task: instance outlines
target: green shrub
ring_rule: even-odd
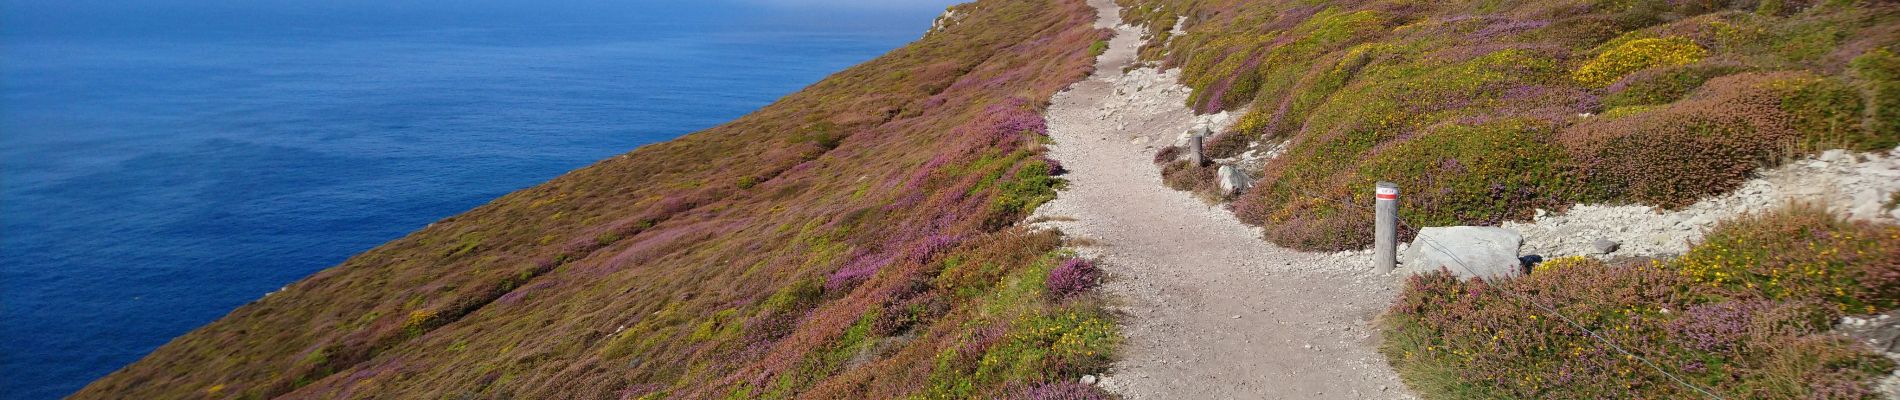
[[[1608,107],[1665,104],[1681,99],[1710,79],[1743,71],[1745,67],[1737,63],[1728,62],[1706,63],[1701,63],[1649,69],[1630,74],[1608,87],[1609,94],[1604,100],[1604,105]]]
[[[1412,278],[1385,319],[1386,338],[1383,351],[1410,387],[1431,398],[1701,398],[1702,394],[1678,383],[1656,367],[1725,398],[1874,398],[1872,382],[1892,369],[1892,362],[1845,337],[1826,332],[1837,314],[1830,308],[1813,302],[1722,299],[1680,273],[1652,263],[1610,265],[1590,259],[1566,258],[1545,263],[1530,276],[1493,282],[1463,282],[1439,272]],[[1538,305],[1545,306],[1607,340],[1654,363],[1655,367],[1613,349]]]
[[[1580,161],[1594,194],[1605,198],[1670,207],[1684,206],[1706,196],[1723,193],[1741,185],[1757,168],[1779,164],[1785,157],[1826,149],[1883,150],[1900,143],[1900,134],[1864,130],[1862,98],[1844,82],[1800,72],[1738,73],[1710,80],[1687,99],[1664,105],[1620,107],[1567,128],[1559,138]]]
[[[1570,152],[1580,159],[1596,193],[1605,193],[1614,199],[1664,207],[1682,207],[1704,197],[1738,188],[1757,168],[1780,163],[1784,157],[1829,148],[1850,148],[1854,150],[1884,150],[1900,143],[1900,135],[1864,130],[1862,99],[1845,83],[1803,72],[1748,72],[1711,80],[1688,99],[1659,106],[1623,106],[1568,128],[1562,137]]]
[[[1428,131],[1415,138],[1376,152],[1358,168],[1356,181],[1349,187],[1366,188],[1381,180],[1398,183],[1408,194],[1402,197],[1402,217],[1410,223],[1422,226],[1455,225],[1465,223],[1493,224],[1504,220],[1525,218],[1533,208],[1555,208],[1568,202],[1578,178],[1564,149],[1553,143],[1554,129],[1525,120],[1506,120],[1476,126],[1450,125]]]
[[[1241,155],[1253,143],[1253,135],[1240,131],[1231,131],[1226,133],[1222,133],[1206,139],[1204,145],[1204,154],[1207,158],[1216,159],[1235,157]]]
[[[820,300],[823,294],[824,279],[820,278],[806,278],[792,281],[774,293],[763,302],[762,308],[766,310],[785,312],[790,311],[800,311]]]
[[[827,150],[835,148],[841,144],[845,136],[836,125],[830,122],[820,122],[806,126],[796,135],[792,139],[793,143],[810,143],[821,149]]]
[[[1893,142],[1900,141],[1900,57],[1885,48],[1875,48],[1855,57],[1850,64],[1852,72],[1860,79],[1862,88],[1868,99],[1864,131],[1872,133],[1876,133],[1879,139],[1891,146]]]
[[[1586,334],[1567,327],[1563,321],[1541,309],[1503,293],[1509,291],[1530,296],[1613,340],[1648,354],[1659,354],[1651,345],[1666,345],[1664,327],[1654,322],[1664,308],[1682,309],[1673,295],[1684,282],[1673,273],[1646,266],[1611,266],[1583,259],[1559,259],[1548,262],[1526,278],[1495,283],[1482,281],[1463,282],[1445,273],[1432,273],[1411,278],[1383,321],[1389,333],[1382,350],[1410,387],[1428,397],[1463,398],[1690,398],[1696,394],[1674,387],[1665,376],[1607,349]],[[1641,385],[1647,393],[1630,393],[1627,385]]]
[[[1618,353],[1552,315],[1547,307],[1689,382],[1728,398],[1873,398],[1873,379],[1891,372],[1892,363],[1845,337],[1828,332],[1840,314],[1877,312],[1894,308],[1900,293],[1900,225],[1845,221],[1815,206],[1797,206],[1723,222],[1685,256],[1673,260],[1617,264],[1577,257],[1548,261],[1524,278],[1463,282],[1439,272],[1412,278],[1383,322],[1388,332],[1383,350],[1411,387],[1429,396],[1532,398],[1667,398],[1700,397],[1637,359]]]
[[[1810,62],[1820,59],[1830,52],[1839,47],[1841,42],[1846,39],[1847,32],[1840,22],[1823,18],[1814,19],[1796,19],[1774,27],[1772,44],[1783,59],[1796,62]]]
[[[1026,314],[1016,320],[997,346],[989,350],[979,362],[975,377],[980,381],[1006,382],[1047,381],[1105,369],[1111,360],[1108,356],[1118,340],[1114,324],[1097,310],[1066,310],[1056,309],[1047,314]]]
[[[1267,134],[1267,129],[1273,124],[1275,111],[1267,107],[1256,107],[1242,114],[1238,120],[1229,128],[1231,132],[1254,135]]]
[[[1059,178],[1052,177],[1050,167],[1046,161],[1038,159],[1024,162],[1011,178],[998,184],[998,194],[991,202],[992,224],[1006,224],[1021,219],[1038,206],[1056,197],[1056,191],[1062,182]]]
[[[1052,297],[1046,291],[1047,277],[1055,266],[1074,256],[1061,250],[1044,253],[1034,264],[1008,270],[997,270],[987,277],[977,277],[977,269],[961,262],[955,279],[939,278],[940,283],[963,281],[973,278],[994,280],[993,288],[984,295],[964,300],[979,305],[971,321],[950,333],[960,338],[936,351],[925,386],[916,398],[935,399],[995,398],[1001,394],[985,389],[1028,382],[1072,382],[1083,374],[1098,373],[1107,368],[1121,339],[1115,324],[1099,299],[1091,296]],[[1016,247],[1054,249],[1056,242],[1041,243]],[[1035,239],[1060,239],[1056,235],[1040,233],[1028,235]]]
[[[1576,70],[1571,77],[1577,81],[1589,86],[1602,87],[1607,86],[1631,73],[1648,68],[1673,66],[1689,64],[1700,60],[1708,54],[1707,50],[1689,39],[1681,37],[1635,39],[1623,43],[1602,53]]]
[[[1783,82],[1781,108],[1793,117],[1793,126],[1801,132],[1803,150],[1813,151],[1840,148],[1867,151],[1887,150],[1900,143],[1900,132],[1881,133],[1865,129],[1863,114],[1865,107],[1859,93],[1838,79],[1814,77],[1807,77]]]
[[[1780,301],[1820,301],[1847,313],[1871,313],[1900,305],[1900,226],[1845,221],[1819,206],[1801,205],[1779,212],[1750,216],[1722,223],[1708,233],[1701,244],[1668,265],[1694,281],[1721,288],[1725,297],[1760,297]]]
[[[1558,138],[1578,161],[1592,193],[1609,198],[1668,207],[1686,206],[1703,197],[1732,190],[1746,180],[1757,167],[1775,164],[1792,152],[1801,137],[1793,125],[1797,119],[1781,108],[1782,84],[1807,77],[1801,74],[1780,73],[1772,74],[1742,74],[1712,80],[1689,99],[1629,116],[1591,118],[1568,128]]]

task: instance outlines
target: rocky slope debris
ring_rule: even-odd
[[[1664,210],[1638,205],[1576,205],[1561,213],[1539,211],[1531,222],[1506,221],[1500,227],[1521,232],[1525,238],[1524,252],[1552,258],[1566,256],[1662,257],[1682,253],[1716,222],[1747,213],[1766,211],[1793,202],[1819,203],[1854,219],[1900,221],[1900,208],[1895,208],[1892,198],[1900,191],[1900,147],[1887,152],[1858,153],[1841,150],[1832,150],[1761,172],[1732,193],[1706,199],[1676,210]]]

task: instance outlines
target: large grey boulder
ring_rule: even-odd
[[[1461,279],[1479,278],[1492,279],[1520,276],[1525,272],[1518,252],[1523,242],[1522,236],[1514,230],[1492,227],[1455,226],[1423,228],[1401,257],[1405,271],[1410,274],[1420,274],[1445,268]]]
[[[1251,178],[1232,165],[1222,165],[1217,172],[1217,180],[1221,194],[1224,196],[1232,196],[1241,192],[1247,189],[1251,186]]]

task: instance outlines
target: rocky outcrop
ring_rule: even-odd
[[[965,14],[960,12],[955,7],[948,8],[933,21],[930,29],[926,31],[926,36],[930,35],[955,25],[962,21]]]

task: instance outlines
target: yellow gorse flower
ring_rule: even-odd
[[[1680,37],[1634,39],[1602,53],[1581,67],[1572,74],[1572,78],[1583,84],[1596,87],[1607,86],[1633,72],[1652,67],[1681,65],[1693,63],[1707,56],[1707,51],[1689,39]]]

